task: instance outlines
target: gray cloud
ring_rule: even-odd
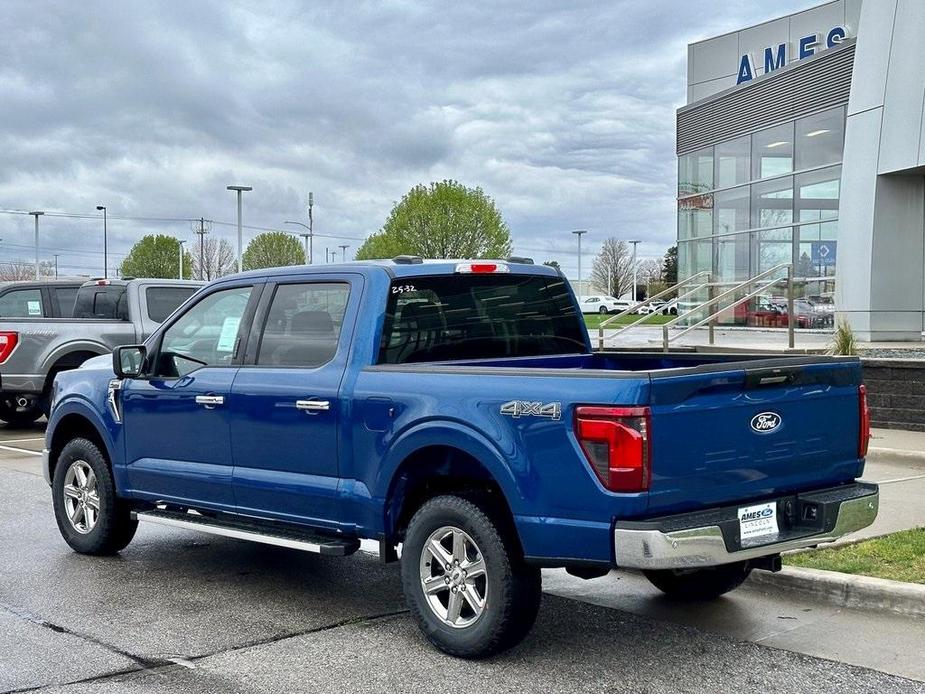
[[[496,198],[514,233],[516,251],[543,259],[558,258],[568,271],[577,264],[570,229],[587,227],[590,250],[608,236],[643,238],[642,254],[659,256],[674,240],[674,109],[683,102],[687,42],[768,18],[768,11],[732,0],[677,1],[426,3],[194,2],[65,3],[9,0],[0,5],[0,21],[6,29],[0,52],[0,209],[39,209],[95,214],[95,204],[109,205],[113,254],[124,253],[141,234],[156,231],[193,238],[187,223],[125,221],[119,216],[234,218],[234,199],[224,186],[240,182],[255,187],[246,197],[246,224],[278,228],[286,219],[304,219],[308,190],[315,191],[316,232],[344,238],[318,239],[316,250],[358,240],[379,227],[393,203],[414,183],[450,178],[481,187]],[[60,253],[62,268],[96,272],[102,267],[100,221],[46,216],[42,221],[42,257]],[[31,256],[31,217],[0,215],[0,260]],[[772,9],[777,15],[814,4],[809,0],[787,0]],[[233,237],[232,227],[216,226],[215,233]]]

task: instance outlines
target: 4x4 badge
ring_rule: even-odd
[[[500,410],[501,414],[515,418],[526,416],[530,416],[545,417],[557,420],[561,419],[561,402],[556,402],[546,403],[515,400],[502,404]]]

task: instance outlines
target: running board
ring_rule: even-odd
[[[356,538],[344,539],[330,537],[302,532],[288,528],[261,525],[233,520],[222,520],[196,514],[157,509],[157,510],[132,512],[132,517],[140,521],[175,528],[194,530],[216,535],[294,549],[329,556],[344,556],[354,553],[361,546]]]

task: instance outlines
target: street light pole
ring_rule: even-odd
[[[242,209],[242,193],[253,190],[251,186],[236,186],[232,185],[225,188],[231,191],[236,191],[237,195],[237,269],[240,273],[243,269],[242,259],[243,253],[243,232]]]
[[[104,279],[108,277],[108,270],[107,237],[107,208],[99,204],[96,209],[103,212],[104,230]]]
[[[628,242],[633,245],[633,254],[632,258],[633,270],[633,277],[632,300],[635,304],[637,300],[637,272],[638,268],[637,263],[637,245],[641,242],[638,240],[632,240]]]
[[[55,279],[58,279],[58,260],[59,254],[54,254]]]
[[[179,248],[179,269],[178,276],[181,281],[183,278],[183,266],[184,252],[183,247],[187,240],[178,240]]]
[[[309,221],[308,232],[309,230],[308,239],[308,243],[307,264],[312,265],[313,243],[313,192],[309,191],[308,216]]]
[[[311,245],[312,233],[310,227],[300,222],[292,221],[285,221],[284,224],[290,224],[297,225],[309,230],[309,232],[299,234],[299,236],[303,238],[304,253],[305,259],[305,264],[311,264]]]
[[[583,296],[582,287],[582,253],[581,249],[582,235],[586,234],[588,230],[577,230],[570,232],[577,236],[578,240],[578,295]]]
[[[349,244],[342,244],[344,245],[339,245],[339,249],[340,247],[342,251],[342,262],[346,262],[346,249],[349,248]]]
[[[34,216],[34,232],[35,254],[35,260],[34,271],[35,279],[38,280],[40,276],[39,271],[39,216],[45,215],[43,211],[33,211],[28,214]]]

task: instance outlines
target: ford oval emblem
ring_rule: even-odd
[[[779,414],[772,412],[764,412],[756,415],[751,419],[750,426],[755,432],[764,433],[768,433],[774,431],[780,427],[782,420]]]

